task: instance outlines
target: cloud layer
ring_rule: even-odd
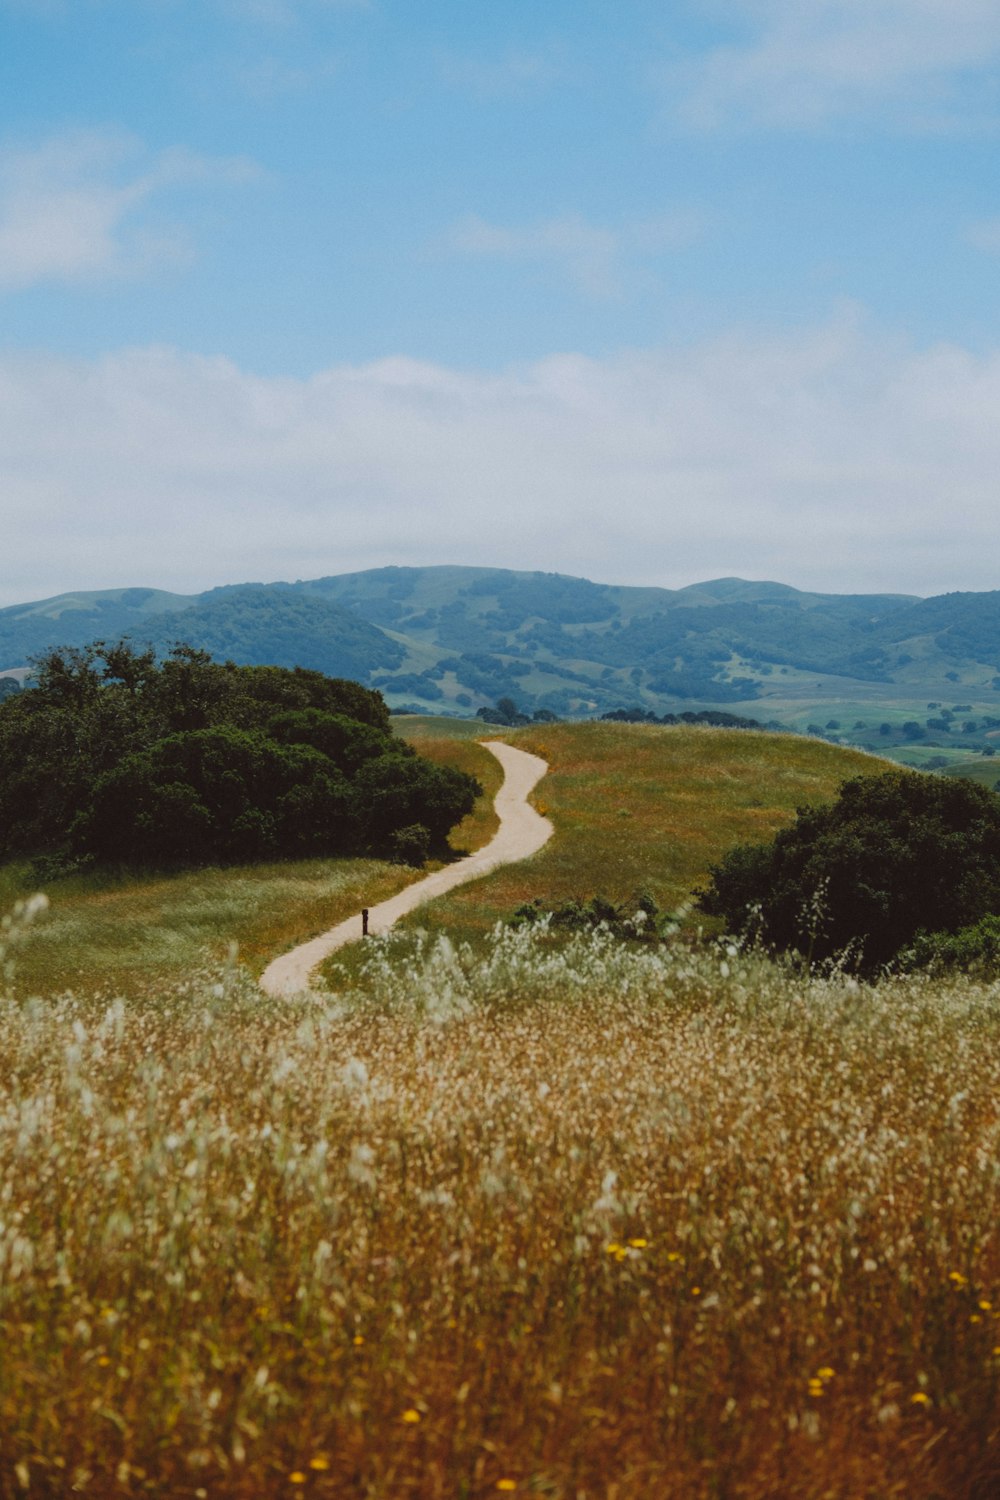
[[[5,476],[3,604],[77,588],[147,583],[189,591],[227,580],[303,577],[388,563],[468,562],[579,573],[610,581],[677,584],[734,573],[838,591],[891,590],[921,593],[994,586],[996,475],[1000,468],[1000,354],[981,359],[953,346],[914,351],[875,334],[849,316],[796,337],[726,339],[689,350],[636,352],[603,361],[568,355],[492,376],[400,359],[329,369],[306,380],[259,378],[229,362],[159,348],[122,353],[91,364],[18,356],[0,359],[0,467]]]

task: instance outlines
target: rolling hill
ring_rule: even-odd
[[[557,574],[445,566],[381,568],[296,582],[231,586],[192,596],[138,588],[68,595],[0,610],[0,670],[18,668],[47,648],[128,634],[163,648],[180,638],[238,663],[302,664],[381,688],[391,705],[467,716],[507,695],[524,711],[584,717],[635,704],[658,715],[683,708],[730,707],[759,719],[885,750],[896,748],[982,750],[1000,724],[1000,593],[954,593],[926,600],[902,595],[835,595],[802,592],[783,584],[723,578],[677,590],[609,585]],[[925,717],[944,713],[954,719],[936,730]]]

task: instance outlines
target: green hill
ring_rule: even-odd
[[[545,709],[561,716],[587,717],[634,705],[659,716],[682,709],[727,708],[760,720],[903,757],[981,753],[1000,730],[1000,592],[952,594],[924,600],[902,595],[839,595],[802,592],[781,583],[722,578],[677,590],[618,586],[549,573],[446,566],[381,568],[290,583],[239,585],[188,597],[143,588],[68,595],[0,611],[0,670],[19,667],[46,648],[127,634],[162,647],[179,639],[244,664],[308,665],[380,688],[392,706],[467,716],[507,695],[528,715]]]
[[[550,904],[602,895],[617,903],[646,888],[664,910],[685,903],[716,861],[737,842],[767,840],[794,817],[797,806],[831,801],[842,781],[860,774],[878,774],[892,768],[890,762],[806,737],[713,728],[599,723],[566,723],[499,732],[499,736],[546,759],[551,769],[531,799],[553,822],[557,833],[538,855],[455,891],[407,919],[406,927],[446,931],[452,937],[479,938],[522,903],[537,897]],[[441,719],[403,719],[401,730],[421,753],[450,732]]]

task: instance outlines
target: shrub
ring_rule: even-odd
[[[510,921],[513,926],[530,926],[545,922],[552,929],[574,932],[594,931],[600,927],[619,939],[655,942],[677,930],[673,916],[661,911],[649,892],[639,891],[626,901],[616,904],[599,895],[592,897],[589,902],[573,899],[556,906],[546,906],[539,897],[518,907]]]
[[[412,824],[394,831],[389,840],[389,853],[397,862],[414,866],[421,866],[429,856],[430,837],[428,829],[422,824]]]
[[[853,965],[870,975],[891,961],[921,930],[954,933],[1000,910],[1000,805],[990,791],[971,782],[900,772],[858,778],[845,782],[832,806],[799,809],[795,824],[779,833],[770,845],[737,845],[712,872],[709,886],[697,894],[702,911],[724,918],[731,931],[754,927],[761,941],[772,950],[804,952],[811,961],[825,961],[854,948]]]
[[[991,914],[955,933],[929,932],[918,933],[913,945],[900,955],[900,967],[908,970],[926,969],[936,972],[951,970],[963,971],[994,979],[1000,971],[1000,916]]]

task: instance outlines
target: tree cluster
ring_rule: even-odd
[[[416,859],[445,844],[449,830],[471,809],[480,788],[471,776],[424,760],[390,732],[388,711],[380,695],[355,683],[308,670],[215,663],[206,653],[178,644],[164,660],[130,645],[97,643],[86,648],[50,652],[35,663],[35,686],[0,703],[0,858],[44,857],[58,868],[89,860],[147,866],[187,866],[282,857],[368,853]]]
[[[652,711],[637,705],[630,708],[618,708],[600,715],[603,721],[658,724],[667,726],[688,725],[709,725],[715,727],[756,729],[760,730],[767,727],[759,721],[720,710],[684,711],[678,714],[667,713],[659,717]]]
[[[875,975],[912,944],[920,933],[957,933],[1000,910],[1000,801],[990,790],[969,781],[901,771],[845,781],[833,805],[799,809],[794,824],[778,833],[770,844],[736,846],[711,872],[711,883],[697,895],[702,911],[724,918],[732,933],[751,932],[774,951],[797,951],[816,963],[838,959],[864,975]]]

